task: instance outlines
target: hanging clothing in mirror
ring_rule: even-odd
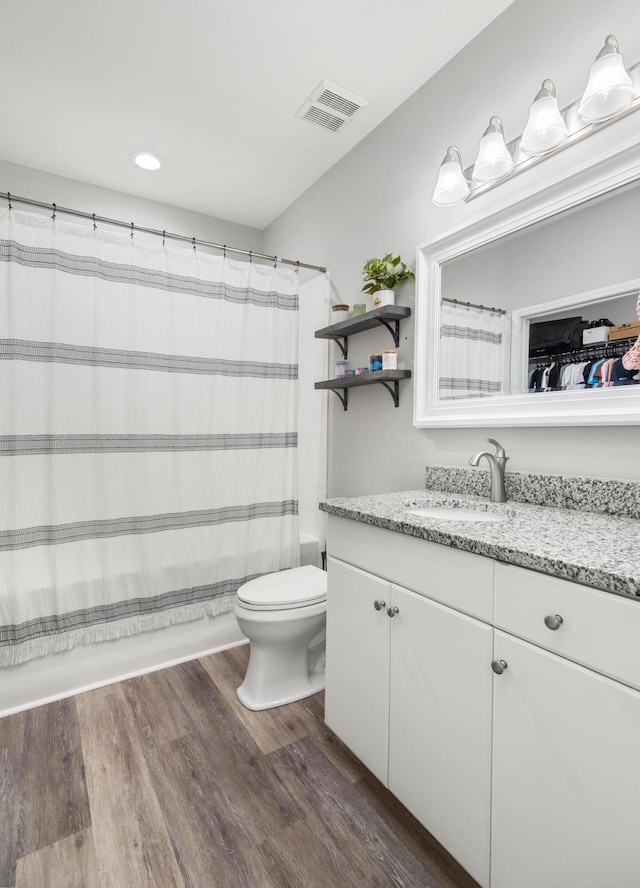
[[[628,371],[634,370],[636,371],[640,370],[640,335],[635,343],[623,357],[622,362],[624,369]],[[639,292],[636,307],[636,311],[639,322],[640,320],[640,294]]]

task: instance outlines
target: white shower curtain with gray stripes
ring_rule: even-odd
[[[441,305],[438,392],[440,400],[454,400],[510,394],[510,348],[511,314],[442,301]]]
[[[81,645],[229,612],[237,587],[250,578],[298,564],[296,391],[298,298],[295,270],[234,260],[159,237],[18,211],[0,210],[0,666]]]

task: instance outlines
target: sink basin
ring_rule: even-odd
[[[478,508],[460,507],[455,507],[444,505],[416,506],[407,508],[407,513],[421,517],[447,521],[478,522],[501,522],[509,516],[506,512],[489,511],[486,505],[482,505]]]

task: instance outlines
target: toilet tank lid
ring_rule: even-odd
[[[326,598],[326,572],[312,565],[290,569],[268,574],[250,581],[239,588],[237,594],[239,600],[251,605],[270,606],[283,606],[308,605],[322,601]]]

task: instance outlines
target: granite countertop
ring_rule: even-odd
[[[563,508],[513,501],[502,504],[491,504],[485,497],[430,489],[421,489],[396,493],[346,498],[334,498],[319,504],[325,512],[485,556],[501,561],[622,595],[640,598],[640,523],[638,519],[573,508]],[[504,520],[484,523],[430,518],[408,514],[407,506],[438,504],[455,508],[465,507],[505,515]]]

